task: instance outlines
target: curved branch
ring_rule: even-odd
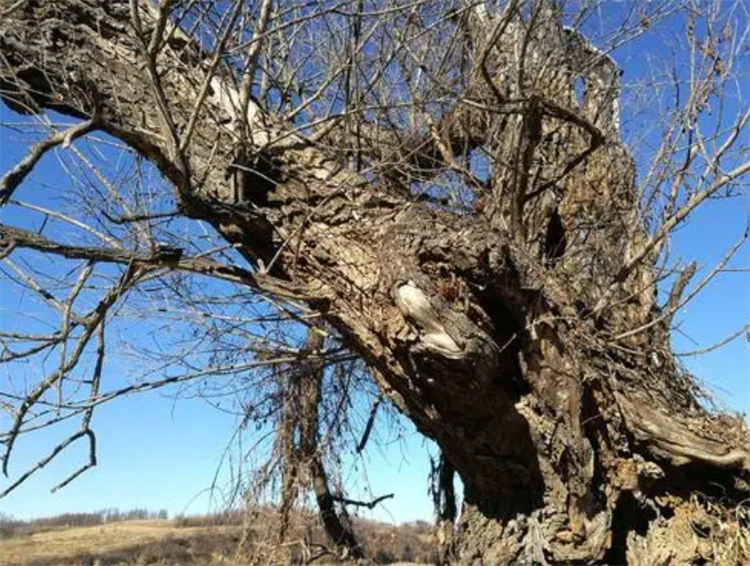
[[[10,171],[0,180],[0,206],[5,205],[18,187],[26,178],[40,159],[51,149],[57,146],[68,147],[72,141],[97,129],[97,119],[91,118],[62,131],[56,132],[45,140],[33,146],[25,157]]]

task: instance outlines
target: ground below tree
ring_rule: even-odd
[[[259,549],[258,542],[267,539],[263,535],[271,526],[266,518],[260,518],[245,531],[240,514],[228,521],[217,520],[216,516],[187,517],[170,520],[144,520],[118,521],[88,526],[57,526],[18,528],[13,531],[3,530],[0,551],[0,563],[4,566],[122,566],[126,565],[183,566],[238,566],[253,563],[261,550],[268,557],[270,549]],[[427,523],[419,522],[396,526],[372,521],[356,520],[356,526],[364,543],[376,561],[383,564],[412,564],[434,561],[436,544]],[[317,543],[325,542],[325,536],[318,525],[299,531],[298,543],[291,548],[291,559],[299,564],[304,560],[305,546],[311,554],[321,550]],[[331,564],[333,559],[323,556],[316,564]],[[243,541],[246,541],[244,554],[238,553]]]

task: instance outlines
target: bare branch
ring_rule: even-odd
[[[26,178],[40,159],[51,149],[59,145],[66,148],[76,139],[85,135],[97,128],[97,120],[93,118],[61,131],[55,133],[45,140],[32,147],[26,157],[22,160],[0,180],[0,206],[5,205],[9,200],[17,188]]]

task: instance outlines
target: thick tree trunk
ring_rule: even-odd
[[[290,127],[251,104],[252,141],[239,137],[232,82],[218,74],[183,151],[179,139],[193,115],[209,59],[178,32],[157,56],[160,83],[155,85],[132,28],[128,4],[109,0],[29,1],[0,22],[2,98],[15,109],[33,113],[51,109],[82,118],[94,116],[98,127],[124,141],[155,164],[173,184],[185,214],[208,221],[259,268],[248,284],[265,291],[304,300],[341,333],[351,348],[367,360],[383,392],[427,435],[436,440],[465,483],[465,502],[457,535],[455,561],[462,564],[573,563],[688,564],[692,560],[717,560],[700,534],[681,541],[698,520],[712,542],[729,550],[731,542],[719,526],[718,509],[692,496],[695,492],[720,495],[733,502],[746,497],[750,460],[747,431],[739,421],[707,414],[695,400],[690,379],[683,376],[670,355],[667,334],[660,323],[623,341],[613,338],[657,318],[647,268],[620,270],[638,251],[644,237],[636,221],[631,161],[619,142],[570,110],[574,94],[561,65],[549,76],[533,73],[543,94],[526,100],[510,113],[493,151],[525,165],[509,171],[472,217],[432,210],[356,173],[322,147],[288,133]],[[560,181],[563,197],[558,206],[531,192],[538,171],[553,179],[590,146],[598,145]],[[478,122],[476,114],[458,112],[439,127],[461,133]],[[543,46],[553,54],[563,40],[556,22],[535,37],[553,38]],[[584,216],[600,228],[582,237],[576,223]],[[247,173],[237,188],[237,165],[250,166],[261,174]],[[140,16],[147,30],[154,19],[152,11],[144,7]],[[254,155],[252,162],[236,163],[239,156]],[[607,284],[613,274],[621,278],[611,290]],[[158,102],[161,96],[168,101],[167,116]],[[564,258],[553,250],[565,246]]]

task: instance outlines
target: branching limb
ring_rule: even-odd
[[[375,421],[378,409],[383,400],[383,396],[379,395],[373,404],[370,410],[365,428],[361,438],[356,448],[356,453],[361,453],[366,446],[370,437]]]
[[[334,499],[338,502],[348,505],[360,507],[365,507],[369,509],[373,509],[380,503],[386,500],[394,498],[395,494],[392,493],[380,496],[370,501],[366,501],[354,500],[341,496],[334,496]]]
[[[0,206],[5,205],[18,187],[26,178],[40,159],[51,149],[60,145],[66,148],[76,139],[94,131],[97,127],[97,121],[94,117],[65,130],[55,133],[45,140],[32,147],[27,155],[10,171],[0,180]]]
[[[27,415],[32,408],[43,396],[47,392],[69,373],[78,363],[91,338],[103,321],[110,307],[115,304],[120,297],[124,293],[137,283],[144,271],[131,264],[116,285],[112,287],[94,309],[86,316],[82,331],[66,362],[58,369],[39,382],[37,386],[30,391],[16,413],[13,424],[6,436],[5,442],[6,446],[2,461],[2,471],[7,477],[10,457],[16,440]]]
[[[87,436],[89,443],[88,462],[65,479],[52,489],[52,493],[64,487],[89,469],[97,466],[96,437],[90,425],[94,410],[93,405],[85,410],[80,433],[81,431]],[[105,357],[105,323],[103,322],[99,325],[98,332],[98,341],[94,371],[91,382],[91,398],[97,398],[101,384],[102,371]]]
[[[659,228],[640,249],[619,271],[606,288],[593,310],[594,316],[599,318],[608,306],[611,299],[619,285],[662,243],[664,239],[702,203],[730,183],[750,172],[750,161],[746,161],[720,177],[705,189],[690,196],[684,204],[669,218]]]
[[[153,254],[136,253],[122,249],[99,248],[71,245],[52,241],[33,232],[0,224],[0,234],[2,241],[15,248],[25,248],[60,256],[70,259],[79,259],[97,262],[106,262],[124,265],[137,264],[152,268],[165,267],[174,268],[239,283],[244,283],[252,286],[261,287],[255,275],[251,272],[238,266],[228,265],[204,258],[179,257],[175,259],[157,251]],[[40,288],[39,292],[52,299],[51,295]],[[268,278],[269,284],[273,284],[273,278]],[[59,305],[60,310],[64,307]]]

